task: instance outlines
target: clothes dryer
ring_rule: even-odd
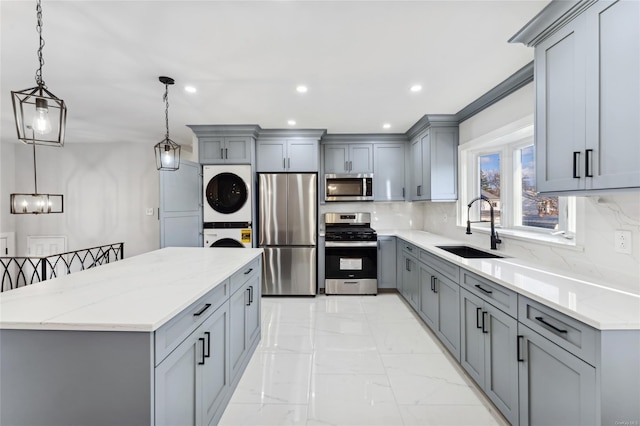
[[[251,165],[228,165],[210,166],[204,165],[203,170],[203,219],[205,223],[221,223],[234,224],[238,227],[250,227],[252,220],[252,199],[253,201],[251,170]]]

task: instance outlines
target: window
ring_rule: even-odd
[[[575,233],[575,197],[552,197],[538,194],[535,190],[536,185],[535,164],[535,151],[533,143],[533,127],[530,123],[514,123],[514,129],[509,131],[499,129],[500,136],[488,135],[480,140],[472,141],[460,146],[460,180],[459,225],[465,227],[468,213],[471,221],[490,221],[490,203],[477,202],[468,210],[467,205],[472,199],[482,196],[486,197],[493,207],[495,224],[504,231],[509,229],[509,234],[526,238],[555,240],[561,237],[572,238]],[[489,224],[480,222],[471,224],[476,229],[488,228]]]

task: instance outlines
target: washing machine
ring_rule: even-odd
[[[241,229],[250,227],[252,220],[252,188],[251,165],[212,165],[203,167],[203,219],[205,223],[221,223],[232,224]]]
[[[211,227],[203,229],[203,235],[204,247],[224,247],[241,248],[245,247],[250,248],[252,247],[252,231],[250,227],[242,228],[212,228]]]

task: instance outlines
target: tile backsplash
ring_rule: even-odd
[[[403,202],[328,202],[319,206],[320,222],[320,232],[324,232],[324,213],[331,212],[369,212],[372,216],[372,228],[377,230],[388,229],[421,229],[422,225],[422,210],[413,203]]]

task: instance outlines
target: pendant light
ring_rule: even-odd
[[[10,194],[10,210],[12,214],[38,214],[63,213],[63,195],[59,194],[39,194],[37,188],[37,178],[36,151],[35,132],[29,125],[26,129],[31,130],[33,140],[30,142],[33,146],[34,187],[34,194],[24,194],[18,193]]]
[[[42,68],[44,63],[42,51],[45,44],[42,34],[42,15],[41,0],[37,0],[36,10],[37,14],[37,31],[39,35],[39,47],[37,53],[39,61],[39,67],[36,72],[35,78],[37,86],[20,91],[12,91],[12,101],[18,137],[21,141],[27,144],[37,144],[62,147],[64,143],[67,109],[64,101],[48,90],[42,75]],[[27,130],[33,131],[30,138]]]
[[[169,105],[168,100],[168,85],[174,85],[174,81],[171,77],[160,76],[159,81],[165,85],[165,92],[163,98],[165,102],[165,114],[166,132],[165,137],[162,141],[155,145],[155,149],[156,165],[158,170],[174,171],[178,170],[180,162],[180,153],[181,147],[169,138],[169,126],[168,109]]]

